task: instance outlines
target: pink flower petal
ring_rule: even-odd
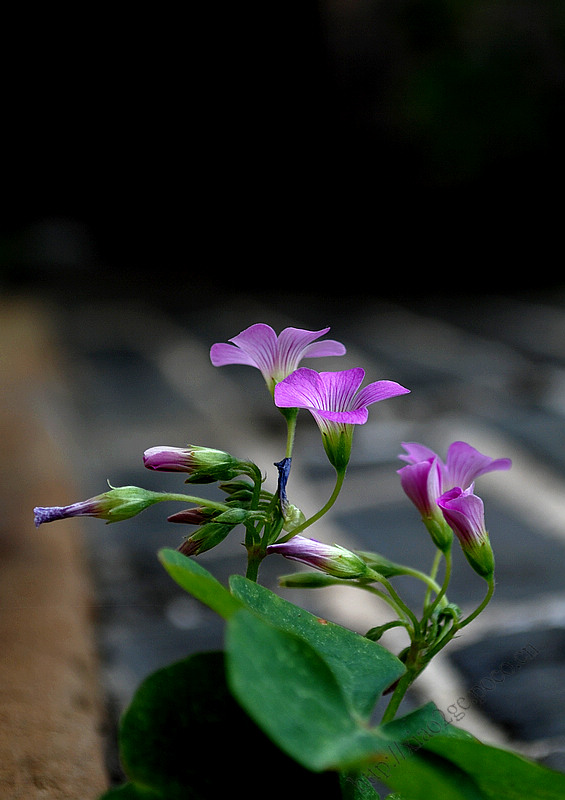
[[[455,486],[468,487],[477,477],[488,472],[509,469],[511,465],[511,459],[494,459],[481,453],[470,445],[464,442],[459,441],[451,444],[448,450],[446,462],[446,468],[450,485]]]
[[[368,385],[361,390],[355,399],[355,408],[365,407],[373,403],[386,399],[408,393],[410,391],[396,382],[385,380],[381,380]]]
[[[277,383],[296,370],[303,358],[341,355],[345,354],[345,346],[334,340],[314,341],[329,331],[329,327],[316,331],[311,331],[290,327],[284,329],[278,337],[271,327],[263,323],[258,323],[249,327],[230,340],[231,344],[223,343],[214,344],[210,351],[210,357],[214,366],[223,366],[229,364],[243,364],[256,367],[261,371],[268,384]]]

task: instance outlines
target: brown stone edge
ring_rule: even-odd
[[[78,499],[65,443],[52,434],[47,407],[59,391],[64,393],[65,377],[50,321],[52,310],[37,301],[16,297],[0,301],[0,437],[2,456],[0,463],[0,794],[3,800],[96,800],[109,784],[104,761],[103,706],[93,624],[93,590],[83,550],[80,521],[70,520],[36,529],[33,523],[33,506],[65,504]]]

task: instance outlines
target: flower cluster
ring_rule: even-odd
[[[484,455],[467,443],[459,441],[449,445],[445,464],[434,451],[419,443],[402,443],[406,453],[398,456],[409,464],[398,471],[403,489],[418,510],[436,546],[444,552],[450,548],[453,532],[457,536],[464,552],[474,569],[485,577],[492,575],[494,568],[494,559],[484,519],[484,507],[481,498],[474,494],[474,482],[479,476],[492,471],[507,470],[512,466],[509,458],[495,459]]]
[[[275,406],[282,412],[287,424],[287,446],[284,458],[274,464],[278,471],[277,490],[269,493],[262,486],[264,479],[257,465],[220,450],[197,446],[152,446],[143,453],[143,463],[148,470],[182,473],[189,484],[217,483],[225,495],[221,502],[175,493],[152,492],[133,486],[116,488],[87,500],[66,506],[35,509],[35,525],[75,516],[94,516],[112,522],[130,518],[151,505],[167,500],[193,504],[169,516],[168,521],[197,527],[193,534],[185,538],[179,549],[186,555],[197,555],[219,544],[238,525],[244,525],[248,560],[248,575],[256,579],[259,564],[267,555],[276,554],[307,564],[334,578],[367,582],[369,574],[382,580],[406,570],[395,564],[392,574],[386,560],[376,554],[356,554],[337,545],[327,545],[300,534],[328,511],[339,495],[351,456],[354,428],[368,421],[368,406],[410,392],[395,381],[381,380],[362,386],[366,372],[360,367],[331,372],[320,372],[300,366],[302,359],[344,355],[347,349],[338,341],[322,338],[330,328],[313,331],[289,327],[277,335],[269,325],[260,323],[252,325],[227,342],[212,345],[209,356],[214,366],[241,364],[260,370]],[[408,463],[398,471],[402,487],[418,511],[439,553],[448,555],[455,534],[472,568],[489,581],[494,571],[494,558],[485,525],[483,502],[474,492],[475,479],[486,473],[510,468],[510,459],[491,459],[463,441],[450,445],[445,462],[429,447],[412,442],[402,444],[406,452],[398,457]],[[308,410],[320,430],[324,450],[337,475],[335,489],[327,503],[309,519],[288,500],[287,491],[298,411]],[[436,606],[443,610],[446,602],[438,588]]]

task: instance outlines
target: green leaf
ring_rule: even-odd
[[[230,618],[227,625],[227,673],[228,683],[235,697],[251,717],[280,748],[305,767],[315,771],[327,769],[346,769],[362,762],[389,743],[354,716],[334,673],[323,658],[300,636],[277,627],[249,611],[242,610]]]
[[[367,769],[366,773],[395,789],[401,790],[398,796],[404,800],[426,800],[430,797],[440,797],[444,800],[486,800],[473,777],[466,774],[448,760],[430,759],[424,749],[428,742],[438,737],[446,737],[450,739],[475,741],[471,734],[446,722],[444,716],[432,702],[386,724],[379,727],[381,735],[387,738],[389,744],[384,755],[375,760]]]
[[[340,776],[340,784],[342,791],[343,800],[379,800],[380,796],[371,784],[365,775],[359,775],[343,773]]]
[[[403,800],[428,800],[438,798],[442,800],[488,800],[472,778],[447,759],[433,758],[426,755],[405,753],[404,760],[400,754],[396,763],[393,759],[375,765],[376,770],[373,774],[398,793]],[[500,794],[498,800],[506,800],[506,795]]]
[[[476,740],[456,740],[439,737],[430,740],[425,746],[427,750],[448,759],[474,778],[487,800],[524,800],[562,800],[565,796],[565,774],[551,770],[514,753],[482,743]]]
[[[230,580],[230,587],[234,596],[248,607],[284,631],[295,634],[308,642],[310,646],[329,666],[337,679],[341,691],[355,714],[368,719],[380,695],[405,672],[405,667],[397,658],[382,646],[365,638],[361,635],[336,624],[319,618],[259,585],[239,575],[233,575]]]
[[[402,742],[413,751],[417,751],[433,738],[440,736],[448,736],[452,738],[475,739],[470,733],[447,722],[445,717],[432,701],[421,707],[380,727],[381,733],[394,742]]]
[[[400,796],[406,800],[426,800],[427,794],[449,800],[460,797],[478,798],[485,800],[554,800],[565,797],[565,775],[546,768],[509,751],[483,744],[470,734],[445,722],[441,713],[432,703],[423,707],[380,728],[392,742],[385,759],[378,761],[368,769],[367,773],[378,778],[390,787],[400,791]]]
[[[206,653],[192,656],[155,672],[142,683],[123,717],[119,733],[121,760],[130,783],[112,791],[103,800],[204,800],[233,797],[235,793],[243,793],[247,800],[263,799],[270,789],[265,784],[265,773],[285,795],[296,796],[296,787],[303,787],[309,796],[322,796],[331,800],[341,800],[338,774],[326,772],[317,774],[305,769],[275,747],[235,701],[226,684],[223,653]]]
[[[184,589],[225,619],[227,619],[243,606],[222,584],[203,567],[194,560],[175,550],[164,548],[159,553],[159,559],[174,580]]]

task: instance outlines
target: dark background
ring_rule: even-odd
[[[84,5],[78,10],[35,11],[26,18],[3,20],[3,211],[0,221],[1,286],[11,289],[42,280],[45,291],[138,294],[191,305],[200,291],[263,288],[276,291],[312,290],[339,296],[350,291],[395,294],[490,292],[549,287],[558,279],[562,241],[563,147],[565,83],[565,11],[560,0],[506,0],[462,3],[408,0],[306,0],[282,4],[216,2],[188,7],[150,6],[146,12]]]

